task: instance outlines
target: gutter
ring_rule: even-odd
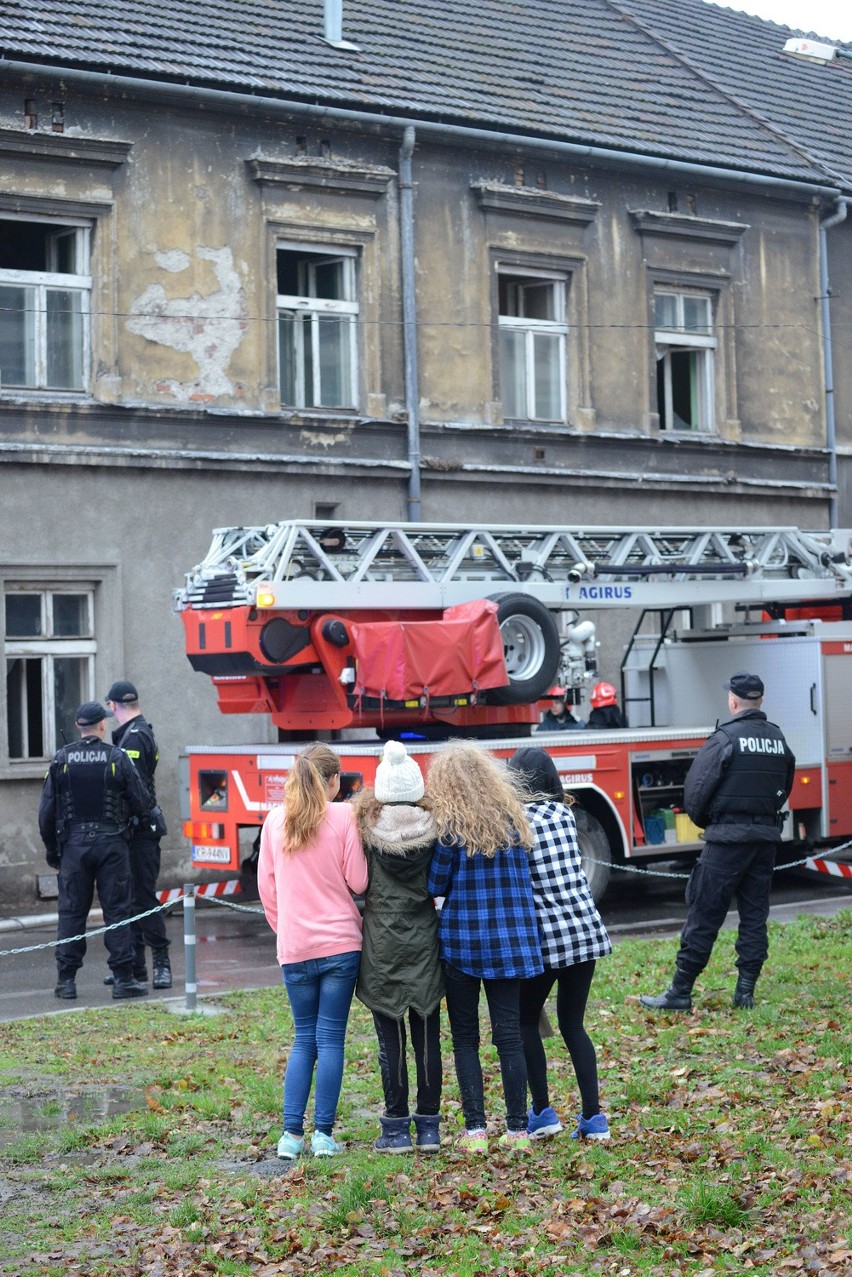
[[[780,195],[820,197],[835,200],[843,197],[841,191],[836,187],[736,169],[652,156],[641,153],[454,124],[420,120],[409,117],[307,103],[248,92],[221,91],[202,87],[46,64],[19,61],[7,58],[0,61],[0,73],[53,78],[101,93],[114,89],[120,96],[134,95],[173,99],[177,103],[215,109],[254,111],[261,109],[273,115],[295,115],[402,131],[416,124],[420,136],[439,142],[451,139],[514,149],[519,147],[595,162],[605,166],[624,166],[675,173],[689,177],[746,183]]]
[[[828,452],[828,481],[832,491],[828,508],[830,529],[837,528],[838,512],[837,481],[837,447],[835,397],[830,306],[831,293],[828,270],[828,250],[827,231],[846,221],[850,201],[849,197],[837,197],[835,212],[819,223],[819,285],[822,321],[822,337],[826,406],[826,445]]]

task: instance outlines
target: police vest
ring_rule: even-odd
[[[120,749],[99,740],[82,740],[63,747],[56,755],[55,761],[60,810],[59,814],[64,823],[97,823],[118,829],[127,825],[128,813],[124,797],[124,783],[121,773],[123,759]]]
[[[116,744],[131,760],[149,792],[152,807],[157,804],[154,774],[158,761],[158,751],[151,726],[140,714],[129,720],[119,739],[114,739]],[[133,741],[132,736],[140,737],[149,747],[149,755],[140,746],[140,741]],[[150,774],[148,769],[150,759]]]
[[[780,728],[765,719],[739,718],[718,727],[730,739],[733,751],[729,765],[711,801],[709,813],[711,823],[726,823],[745,818],[773,825],[785,801],[788,766],[788,753],[786,743]]]

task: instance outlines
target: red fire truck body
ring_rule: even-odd
[[[595,673],[594,627],[580,616],[581,609],[640,608],[643,612],[622,664],[622,701],[631,725],[628,729],[536,732],[533,742],[551,753],[567,790],[573,793],[585,863],[596,897],[604,892],[613,863],[697,853],[701,835],[682,810],[684,778],[694,756],[725,710],[724,681],[738,668],[760,673],[767,687],[764,709],[783,729],[798,761],[783,838],[829,846],[852,836],[852,618],[849,534],[776,529],[729,533],[716,529],[468,529],[429,525],[317,525],[288,523],[265,529],[224,529],[175,601],[184,619],[190,661],[213,678],[223,712],[264,712],[283,733],[328,739],[341,758],[343,796],[373,783],[384,737],[401,734],[425,771],[447,737],[477,734],[502,759],[530,742],[542,695],[558,681],[578,704]],[[188,748],[185,776],[185,828],[198,869],[236,870],[269,810],[281,801],[298,740],[269,744]],[[642,628],[648,615],[658,624],[654,633]]]

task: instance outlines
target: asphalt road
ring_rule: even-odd
[[[49,942],[55,938],[55,921],[15,930],[4,924],[0,937],[0,1022],[50,1013],[67,1014],[79,1008],[115,1006],[118,1014],[125,1003],[111,1001],[111,989],[102,982],[108,970],[102,935],[90,938],[86,960],[77,978],[78,998],[76,1002],[58,1002],[53,993],[56,975],[54,951]],[[216,995],[235,990],[280,986],[281,976],[276,960],[274,939],[256,902],[239,896],[240,908],[199,897],[196,907],[196,974],[198,1009],[203,1009]],[[614,940],[637,934],[668,934],[676,932],[684,919],[683,878],[618,873],[600,910]],[[803,912],[831,914],[842,908],[852,908],[852,886],[834,878],[816,877],[805,880],[788,873],[777,874],[772,899],[772,917],[783,922]],[[151,991],[148,999],[164,1000],[177,1014],[185,1010],[183,909],[178,905],[166,916],[175,985],[168,991]],[[676,863],[654,866],[664,872],[683,874],[683,865]],[[92,917],[89,930],[101,925]],[[736,914],[731,914],[728,923],[736,925]]]

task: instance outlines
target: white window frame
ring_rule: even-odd
[[[43,754],[33,754],[30,750],[26,704],[19,707],[22,736],[22,753],[11,757],[11,743],[8,738],[10,707],[7,700],[5,728],[10,761],[17,766],[38,760],[51,758],[61,743],[57,738],[56,721],[54,662],[57,658],[68,657],[84,662],[81,702],[93,698],[97,649],[95,633],[95,588],[90,583],[50,585],[18,581],[6,584],[3,599],[4,652],[5,656],[4,673],[8,673],[9,661],[17,659],[37,659],[41,661],[41,705]],[[10,637],[6,635],[5,601],[7,597],[23,594],[40,597],[42,635],[35,637]],[[86,635],[67,637],[54,637],[53,603],[55,598],[63,595],[81,596],[86,599]]]
[[[526,396],[526,414],[523,419],[535,422],[564,424],[567,417],[567,344],[569,329],[568,320],[541,320],[523,316],[504,316],[498,312],[498,325],[500,332],[515,332],[524,335],[524,349]],[[535,357],[535,337],[538,333],[558,338],[558,413],[557,417],[538,415],[536,400]],[[498,276],[550,283],[554,289],[554,314],[567,316],[567,291],[568,281],[564,273],[507,262],[497,265]],[[501,360],[501,388],[504,374]]]
[[[358,404],[358,323],[360,308],[357,291],[359,251],[353,248],[300,243],[280,240],[276,244],[276,266],[278,250],[304,255],[305,262],[300,263],[300,270],[307,268],[304,294],[276,294],[276,314],[278,378],[279,392],[282,388],[282,373],[280,359],[280,329],[282,315],[301,317],[303,322],[293,324],[292,329],[295,346],[295,404],[282,401],[282,406],[310,410],[354,410]],[[320,320],[331,316],[340,316],[347,320],[349,374],[348,403],[336,405],[322,405],[320,342]],[[330,299],[316,297],[315,267],[337,262],[342,263],[345,299]],[[305,343],[306,331],[310,336],[312,347],[312,384],[310,388],[305,385]]]
[[[49,217],[41,215],[16,216],[3,212],[0,220],[55,225],[56,231],[48,243],[48,265],[57,266],[59,241],[70,236],[75,238],[76,274],[63,273],[55,269],[44,271],[25,271],[0,268],[0,285],[30,288],[35,293],[31,327],[25,334],[30,349],[31,380],[21,384],[4,382],[0,368],[0,389],[16,392],[83,393],[88,391],[91,360],[91,311],[92,281],[90,259],[91,222],[72,218]],[[76,292],[81,302],[80,384],[64,387],[47,385],[47,297],[50,290]]]
[[[661,428],[674,431],[712,432],[716,429],[715,410],[715,353],[718,347],[718,341],[714,334],[713,296],[709,292],[684,290],[675,287],[657,286],[652,293],[656,324],[656,297],[664,295],[676,299],[676,322],[673,327],[655,328],[654,332],[657,362],[663,364],[663,411],[661,415]],[[672,354],[694,352],[698,364],[695,384],[697,423],[680,425],[675,418],[673,399],[672,372]],[[708,332],[703,333],[687,328],[684,311],[686,300],[702,300],[706,302],[709,319]]]

